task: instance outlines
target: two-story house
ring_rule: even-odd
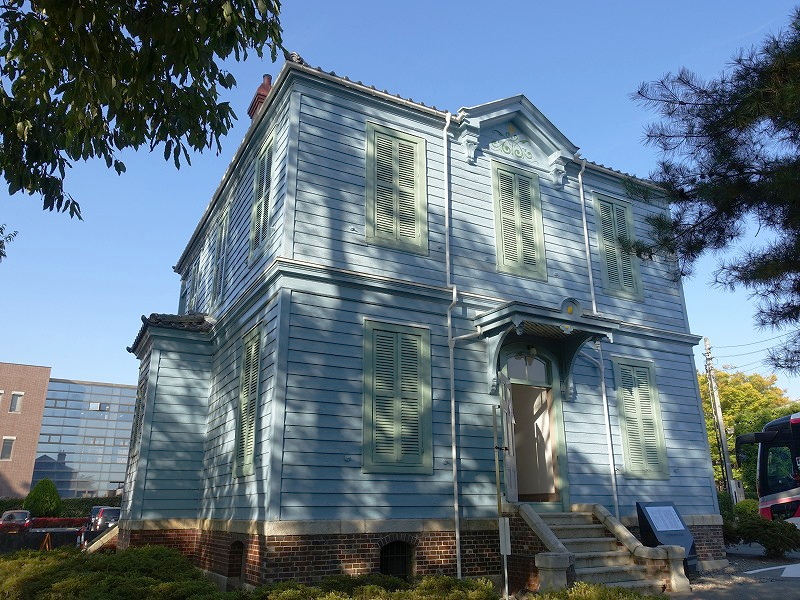
[[[119,544],[173,544],[222,581],[251,583],[343,573],[502,575],[498,510],[511,519],[511,586],[530,584],[547,564],[535,557],[543,552],[569,555],[568,576],[589,579],[607,563],[584,561],[584,555],[642,554],[623,525],[635,526],[636,502],[671,500],[695,537],[701,567],[724,558],[719,514],[692,352],[699,338],[690,333],[681,287],[670,257],[638,257],[625,251],[623,240],[647,237],[646,217],[667,208],[629,199],[624,174],[580,158],[577,148],[523,95],[450,113],[306,65],[296,54],[273,82],[267,76],[251,106],[252,124],[175,268],[183,280],[178,315],[151,314],[130,349],[142,362]],[[584,513],[587,528],[603,528],[617,537],[600,549],[567,540],[583,527],[558,525],[567,512]]]

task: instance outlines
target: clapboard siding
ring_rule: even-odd
[[[548,132],[535,141],[532,158],[509,158],[490,144],[509,125],[519,126],[524,114],[469,119],[478,135],[474,161],[466,161],[459,123],[451,125],[448,149],[441,142],[444,118],[300,71],[290,73],[226,174],[219,195],[180,264],[183,279],[198,260],[197,309],[215,316],[213,357],[202,357],[198,343],[161,348],[157,398],[147,417],[147,451],[165,457],[172,448],[178,475],[157,469],[149,480],[136,473],[128,478],[156,499],[140,512],[145,518],[174,516],[195,497],[198,517],[250,521],[268,520],[452,518],[453,495],[447,309],[452,297],[445,278],[445,246],[449,235],[452,283],[459,289],[458,303],[453,312],[453,335],[474,333],[473,317],[512,301],[559,311],[565,298],[576,298],[588,315],[595,297],[597,316],[614,321],[614,342],[603,341],[604,383],[596,364],[578,357],[570,374],[559,374],[573,386],[553,398],[563,413],[564,462],[558,467],[569,488],[565,502],[599,502],[612,507],[612,458],[622,514],[632,514],[635,501],[671,499],[684,514],[704,514],[716,511],[712,475],[688,328],[680,283],[674,280],[674,264],[661,257],[638,261],[642,287],[641,300],[619,298],[604,291],[594,199],[599,194],[624,201],[623,177],[588,164],[583,174],[585,201],[582,207],[578,178],[580,163],[567,161],[563,186],[552,183]],[[433,474],[363,473],[364,319],[425,328],[430,332]],[[428,245],[425,253],[407,252],[366,242],[366,155],[368,122],[425,140]],[[496,330],[486,339],[461,340],[453,349],[460,501],[464,517],[492,517],[496,511],[493,425],[498,396],[488,393],[494,367],[487,364]],[[492,173],[493,161],[528,171],[538,177],[547,279],[526,277],[498,271]],[[626,478],[613,360],[620,357],[653,362],[669,468],[669,479],[643,481]],[[243,337],[257,325],[261,335],[254,475],[234,477],[234,462]],[[252,257],[249,248],[255,159],[267,138],[273,139],[274,172],[270,230],[263,252]],[[228,219],[223,295],[215,302],[210,298],[216,251],[215,222],[227,209]],[[632,202],[636,238],[647,237],[646,218],[663,210],[659,207]],[[448,155],[450,230],[445,229],[445,151]],[[613,455],[609,456],[601,384],[606,389]],[[529,340],[556,355],[560,341]],[[196,477],[198,496],[192,496],[191,476]],[[196,429],[190,449],[183,441]],[[586,355],[600,357],[587,343]]]
[[[214,382],[207,417],[207,436],[203,477],[205,484],[200,515],[211,518],[223,511],[233,518],[250,519],[266,519],[263,491],[268,483],[265,468],[269,461],[269,444],[271,437],[272,404],[275,381],[275,350],[278,314],[277,303],[273,300],[241,315],[241,319],[228,324],[227,343],[216,351],[212,373]],[[243,336],[254,327],[258,327],[260,332],[259,396],[256,420],[254,476],[234,477],[234,459],[239,400]]]
[[[194,350],[204,346],[196,341],[184,344],[185,351],[173,350],[161,351],[160,346],[165,345],[163,339],[156,338],[153,342],[152,359],[150,370],[158,392],[151,399],[150,411],[146,411],[143,429],[146,433],[138,456],[144,457],[144,464],[137,476],[143,484],[135,498],[129,514],[133,518],[146,518],[146,514],[157,506],[161,518],[194,518],[198,512],[200,493],[198,483],[201,474],[206,428],[206,417],[211,359],[208,352],[198,355]],[[172,337],[167,345],[171,348],[180,348],[180,343]]]

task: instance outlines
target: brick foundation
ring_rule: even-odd
[[[455,534],[451,531],[425,531],[382,533],[263,535],[192,529],[130,530],[124,528],[119,531],[119,548],[156,544],[177,549],[201,569],[217,575],[255,586],[273,582],[291,580],[309,583],[331,575],[356,575],[379,572],[381,548],[394,541],[404,541],[414,547],[413,575],[442,574],[456,576]],[[522,589],[536,590],[540,582],[535,562],[536,554],[547,551],[546,547],[519,515],[509,513],[512,539],[512,554],[508,557],[509,587],[512,592]],[[461,535],[462,559],[462,574],[467,577],[488,577],[500,582],[502,575],[502,558],[499,553],[497,529],[466,528]],[[700,561],[713,561],[725,559],[721,525],[690,525]],[[574,582],[575,574],[572,568],[567,574],[568,582]],[[629,528],[638,537],[638,526]]]
[[[201,569],[227,577],[241,577],[240,582],[255,585],[279,581],[292,580],[309,583],[324,577],[343,574],[356,575],[380,572],[380,548],[393,541],[402,541],[414,546],[413,575],[456,575],[455,535],[453,531],[441,531],[320,535],[254,535],[214,531],[165,529],[161,530],[121,530],[120,548],[156,544],[177,549]],[[462,531],[462,571],[464,576],[497,578],[502,574],[497,530]]]
[[[694,538],[698,561],[713,561],[724,560],[726,557],[725,545],[723,540],[722,525],[687,525]],[[639,527],[629,525],[628,528],[638,539],[641,539]]]

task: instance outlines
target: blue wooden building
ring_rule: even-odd
[[[567,577],[670,586],[665,554],[646,557],[626,526],[635,528],[635,502],[671,500],[695,536],[702,566],[723,560],[721,526],[692,352],[699,338],[690,333],[680,281],[670,257],[629,255],[620,240],[647,237],[646,217],[667,210],[656,202],[637,202],[625,195],[625,175],[581,158],[576,147],[522,94],[450,113],[309,67],[295,54],[274,81],[266,77],[250,108],[252,123],[175,268],[182,280],[179,314],[147,316],[131,349],[142,362],[120,537],[122,545],[156,542],[176,545],[210,573],[231,584],[376,571],[405,574],[501,575],[497,505],[511,521],[510,569],[516,586],[532,585],[547,567],[541,553],[568,556]],[[602,529],[606,545],[599,549],[584,541]],[[626,572],[614,575],[603,553]]]

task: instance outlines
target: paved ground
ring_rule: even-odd
[[[800,564],[800,552],[788,553],[784,559],[767,559],[763,557],[763,549],[756,545],[741,545],[728,548],[729,566],[719,570],[703,574],[691,580],[692,592],[668,595],[671,600],[800,600],[800,567],[791,567]]]

